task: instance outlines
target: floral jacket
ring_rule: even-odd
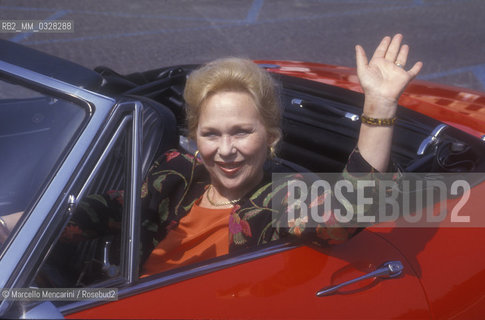
[[[353,236],[359,228],[353,227],[340,227],[332,216],[324,224],[314,225],[310,228],[306,226],[307,219],[301,218],[288,220],[287,211],[287,184],[294,179],[299,179],[299,174],[289,174],[287,178],[273,182],[269,174],[265,179],[234,206],[229,221],[229,234],[230,252],[240,248],[256,246],[291,235],[315,242],[321,245],[339,243]],[[164,238],[168,230],[176,227],[180,219],[189,213],[194,202],[200,198],[209,184],[209,176],[203,165],[191,155],[174,150],[169,150],[155,161],[150,170],[142,189],[142,206],[144,213],[144,218],[142,222],[144,243],[151,243],[148,253]],[[346,180],[354,184],[360,179],[379,179],[379,173],[364,160],[356,148],[350,156],[343,174]],[[309,203],[309,207],[314,206],[321,206],[323,211],[323,205],[325,198],[329,194],[324,194]],[[278,201],[280,209],[275,211],[274,201]]]
[[[273,182],[270,175],[265,176],[262,182],[238,202],[233,208],[229,221],[229,235],[230,251],[264,244],[288,236],[293,236],[322,245],[339,243],[353,236],[360,228],[350,226],[340,227],[333,215],[323,224],[308,226],[305,218],[288,219],[287,186],[293,180],[300,179],[299,174],[290,174],[284,179]],[[174,150],[169,150],[157,159],[150,169],[141,191],[142,204],[141,235],[141,261],[145,260],[158,243],[164,238],[169,230],[176,227],[180,219],[189,213],[195,201],[201,197],[210,182],[208,173],[200,162],[191,155]],[[98,195],[88,196],[87,201],[82,202],[65,231],[64,239],[71,238],[76,235],[68,231],[77,230],[85,236],[90,232],[101,234],[114,227],[119,226],[121,207],[123,200],[123,192],[113,191],[102,196]],[[379,180],[379,173],[364,160],[356,148],[352,153],[342,174],[346,179],[355,185],[359,179]],[[323,212],[323,205],[329,194],[322,194],[308,203],[308,207],[320,206],[318,212]],[[279,203],[278,210],[273,209],[274,200]],[[372,210],[369,206],[366,210]]]

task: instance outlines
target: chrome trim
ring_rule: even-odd
[[[79,87],[70,84],[42,74],[11,64],[4,61],[0,61],[0,69],[1,71],[10,75],[14,78],[20,78],[29,82],[34,83],[41,87],[49,89],[52,91],[57,91],[68,95],[76,99],[82,100],[86,102],[94,102],[99,99],[104,100],[109,100],[112,104],[116,103],[114,99],[108,97],[92,91]],[[90,114],[91,116],[94,112],[91,104],[90,107]],[[93,104],[97,107],[96,103]]]
[[[113,278],[119,275],[120,267],[117,265],[111,264],[109,260],[110,251],[112,243],[112,241],[110,240],[106,240],[103,246],[103,251],[102,270],[108,278]]]
[[[385,263],[376,270],[359,277],[349,280],[337,285],[332,286],[319,290],[316,294],[317,297],[321,297],[331,295],[338,291],[341,288],[355,283],[367,279],[380,277],[383,278],[393,278],[397,277],[401,275],[404,269],[403,264],[399,261],[390,261]]]
[[[99,158],[95,165],[93,169],[86,180],[81,189],[76,197],[76,203],[78,203],[80,199],[84,197],[86,191],[90,186],[103,164],[106,159],[121,135],[130,121],[132,121],[132,116],[128,114],[122,121],[109,141],[106,147]]]
[[[83,131],[70,152],[66,157],[63,163],[39,200],[21,226],[0,261],[0,288],[22,287],[26,284],[21,281],[22,274],[29,274],[35,253],[42,249],[47,244],[41,240],[50,235],[47,228],[42,228],[48,217],[59,199],[60,195],[66,197],[63,193],[66,186],[76,172],[78,165],[83,159],[97,135],[100,128],[102,128],[116,101],[112,99],[86,90],[8,63],[0,61],[0,70],[7,78],[20,79],[27,81],[32,85],[51,92],[55,96],[61,94],[68,95],[91,107],[90,111],[92,114]],[[1,301],[0,306],[0,317],[8,307],[7,301]]]
[[[130,175],[125,179],[130,180],[126,182],[130,197],[129,205],[126,211],[129,217],[127,225],[127,229],[128,238],[122,247],[126,248],[126,256],[122,256],[122,263],[125,263],[124,273],[123,275],[129,282],[133,282],[134,276],[138,276],[138,253],[139,224],[136,213],[140,212],[139,195],[141,188],[141,169],[139,166],[142,144],[140,140],[142,136],[142,105],[138,102],[132,102],[125,102],[118,105],[117,110],[132,110],[132,114],[124,116],[114,132],[82,187],[81,191],[78,193],[77,200],[82,199],[93,181],[98,174],[100,169],[113,148],[127,128],[127,126],[132,122],[132,131],[130,132],[131,148],[132,149],[128,150],[130,159]]]
[[[436,127],[433,130],[430,135],[423,140],[418,148],[417,153],[418,156],[424,155],[425,152],[427,148],[437,143],[438,139],[437,139],[444,129],[448,127],[448,126],[444,124],[441,124]]]
[[[439,137],[438,136],[442,131],[444,129],[448,126],[444,124],[441,124],[439,125],[432,131],[431,136],[435,137]]]
[[[68,208],[67,208],[69,216],[72,216],[78,203],[77,200],[76,196],[70,193],[67,199]]]
[[[485,142],[485,135],[482,135],[481,138],[481,140]]]
[[[128,231],[129,237],[127,245],[127,270],[128,280],[131,284],[138,276],[140,227],[141,198],[140,193],[141,193],[142,177],[140,161],[141,161],[142,145],[142,126],[143,122],[142,111],[143,105],[139,102],[135,102],[135,107],[133,111],[132,141],[131,160],[131,167],[130,198]]]
[[[73,195],[69,195],[68,200],[68,205],[71,206],[75,206],[77,204],[76,200],[77,200],[75,196]]]
[[[357,115],[352,113],[341,110],[339,110],[335,109],[335,112],[338,112],[342,116],[354,122],[360,120],[360,116]],[[294,98],[291,100],[291,104],[294,105],[301,107],[299,108],[304,108],[304,106],[303,104],[305,101],[301,99],[297,98]],[[322,106],[323,109],[326,107]],[[328,106],[327,109],[329,108]]]
[[[358,121],[360,120],[360,116],[357,115],[352,113],[346,112],[345,115],[346,118],[351,119],[349,120],[356,122],[354,121]]]
[[[294,98],[291,100],[291,104],[299,106],[301,108],[303,108],[303,104],[302,106],[303,101],[302,99]]]
[[[238,255],[226,257],[217,261],[186,270],[176,270],[172,273],[164,276],[154,278],[150,276],[147,281],[140,282],[132,287],[121,289],[117,293],[123,297],[124,297],[135,293],[165,286],[177,282],[185,280],[233,266],[257,259],[299,247],[300,245],[288,242],[285,242],[272,245],[266,248],[261,249]]]

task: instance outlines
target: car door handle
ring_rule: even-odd
[[[398,276],[402,274],[404,267],[400,261],[392,261],[384,263],[380,268],[367,274],[350,280],[337,285],[332,286],[324,288],[320,290],[315,295],[319,297],[330,295],[334,293],[341,288],[357,282],[371,278],[381,277],[384,278],[393,278]]]

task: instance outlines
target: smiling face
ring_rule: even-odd
[[[203,162],[210,175],[211,182],[221,196],[230,199],[240,198],[260,182],[263,176],[263,165],[266,159],[268,148],[271,142],[256,106],[250,94],[237,91],[224,91],[209,96],[202,105],[196,133],[197,145]]]

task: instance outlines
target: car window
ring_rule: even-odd
[[[130,179],[131,131],[131,122],[125,120],[114,135],[115,139],[110,142],[104,153],[102,164],[94,171],[94,176],[89,178],[83,197],[79,199],[77,208],[74,213],[38,274],[35,285],[41,287],[71,288],[92,286],[98,283],[119,278],[122,274],[124,269],[122,254],[122,234],[127,234],[124,230],[129,212],[125,192]]]
[[[49,178],[67,151],[77,132],[88,115],[84,107],[63,99],[34,91],[25,87],[0,80],[0,208],[0,213],[3,233],[0,237],[0,243],[5,242],[8,234],[14,229],[19,220],[19,216],[35,202]]]

